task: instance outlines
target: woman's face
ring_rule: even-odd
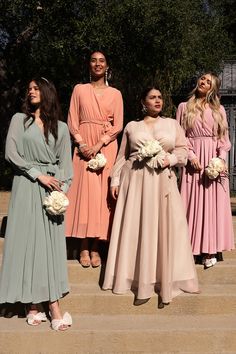
[[[93,77],[97,78],[104,77],[106,69],[108,69],[108,67],[107,62],[105,57],[102,53],[98,52],[94,52],[91,56],[90,61],[90,72],[92,76]]]
[[[41,97],[39,88],[35,81],[31,81],[33,82],[30,82],[28,90],[28,96],[31,104],[34,105],[38,105],[41,101]]]
[[[162,95],[160,91],[155,89],[153,89],[149,91],[143,103],[145,106],[147,110],[147,115],[154,116],[158,116],[159,114],[162,110],[163,106],[163,102]]]
[[[199,78],[197,87],[198,93],[199,93],[204,96],[205,96],[210,89],[211,89],[212,83],[212,78],[210,74],[205,74]]]

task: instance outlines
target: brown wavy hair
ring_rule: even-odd
[[[40,99],[41,97],[39,108],[40,106],[40,117],[43,123],[44,131],[44,135],[48,145],[48,139],[50,132],[57,141],[58,135],[58,120],[63,120],[62,112],[57,93],[56,89],[53,83],[46,79],[42,77],[39,78],[34,78],[29,82],[35,82],[39,89],[40,93]],[[28,93],[28,88],[26,94],[23,104],[22,111],[26,114],[25,123],[25,127],[28,120],[29,121],[32,117],[33,120],[30,125],[34,122],[35,118],[35,112],[38,106],[32,105]]]

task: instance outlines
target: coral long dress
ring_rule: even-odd
[[[87,162],[79,153],[77,148],[75,148],[73,159],[74,177],[73,181],[68,193],[70,204],[66,216],[66,236],[83,238],[88,237],[96,237],[102,240],[107,240],[108,238],[111,219],[111,209],[108,190],[110,172],[115,160],[117,152],[117,135],[122,130],[123,120],[123,103],[121,93],[116,89],[111,87],[107,87],[102,95],[96,95],[92,84],[75,85],[71,99],[68,120],[69,130],[76,141],[83,141],[89,146],[94,145],[101,139],[104,143],[101,152],[105,155],[107,162],[104,168],[98,171],[92,171],[87,169]]]
[[[189,154],[188,159],[198,158],[203,168],[201,172],[194,171],[189,164],[183,169],[181,185],[181,193],[184,203],[186,209],[193,254],[198,255],[204,253],[211,254],[215,254],[224,250],[230,250],[234,248],[234,240],[231,211],[228,178],[224,177],[214,180],[210,180],[204,173],[204,169],[208,164],[213,157],[220,157],[227,160],[227,153],[230,149],[231,145],[229,140],[228,133],[223,139],[219,139],[213,134],[214,124],[214,120],[211,108],[206,108],[204,112],[204,119],[200,118],[200,113],[196,116],[196,120],[193,128],[186,131],[186,136],[188,140],[189,150]],[[177,120],[182,123],[184,113],[186,109],[186,103],[184,102],[179,105],[177,112]],[[226,112],[221,105],[221,112],[227,125]]]
[[[160,118],[155,122],[153,130],[149,129],[144,121],[135,121],[128,123],[124,131],[121,145],[117,159],[112,171],[112,186],[119,186],[119,191],[113,224],[103,289],[112,289],[114,293],[122,294],[131,289],[136,293],[137,298],[142,299],[151,297],[154,292],[158,292],[164,302],[169,302],[177,295],[183,291],[192,292],[198,291],[198,282],[191,249],[185,212],[177,184],[175,173],[169,168],[152,170],[145,163],[136,161],[138,150],[147,140],[157,139],[169,154],[170,166],[182,165],[186,162],[187,154],[187,145],[183,130],[175,120],[168,118]]]

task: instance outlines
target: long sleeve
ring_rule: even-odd
[[[62,182],[65,182],[62,186],[62,190],[65,194],[66,193],[71,183],[73,175],[72,159],[71,152],[71,148],[70,137],[69,133],[68,128],[65,123],[64,125],[63,123],[63,129],[61,139],[59,143],[58,144],[58,149],[57,153],[59,161],[60,178]]]
[[[101,141],[106,145],[115,140],[116,139],[118,134],[122,131],[123,125],[123,101],[122,96],[120,91],[116,90],[116,96],[114,102],[114,114],[112,127],[111,127],[106,134],[101,137]]]
[[[68,116],[68,124],[69,130],[75,141],[79,143],[83,140],[83,139],[80,132],[80,111],[79,106],[80,102],[79,98],[79,94],[78,90],[81,85],[79,84],[74,87],[71,98]]]
[[[184,112],[186,107],[186,103],[184,102],[183,102],[179,104],[176,114],[176,119],[179,123],[182,128],[183,124]],[[186,132],[185,131],[186,140],[187,138],[188,155],[188,160],[190,160],[190,161],[196,158],[197,158],[196,153],[195,155],[194,149],[190,141],[187,136]]]
[[[225,135],[225,136],[220,139],[218,139],[217,146],[218,157],[222,158],[222,159],[226,160],[227,154],[228,152],[231,148],[231,144],[229,139],[228,128],[228,124],[225,110],[223,106],[221,106],[221,112],[223,116],[224,120],[224,121],[227,127],[227,131]]]
[[[120,176],[122,168],[126,162],[129,157],[130,151],[128,137],[128,135],[127,126],[124,130],[120,147],[116,160],[116,161],[111,171],[111,175],[110,173],[111,179],[111,183],[110,185],[114,187],[115,186],[119,186],[120,182]]]
[[[176,125],[176,129],[175,146],[171,154],[168,154],[167,158],[168,158],[170,162],[170,166],[182,166],[186,165],[188,153],[187,140],[184,134],[184,132],[182,128],[177,121],[174,121],[175,125]]]
[[[25,160],[24,157],[22,141],[22,136],[24,132],[24,121],[25,115],[21,113],[16,113],[12,118],[8,132],[6,142],[5,156],[6,160],[12,164],[12,165],[23,173],[29,176],[32,180],[36,180],[38,176],[39,176],[43,173],[33,166],[33,164]]]

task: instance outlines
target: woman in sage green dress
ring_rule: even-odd
[[[45,313],[41,311],[43,302],[49,302],[49,306],[52,328],[56,330],[66,330],[72,323],[70,315],[67,313],[62,317],[59,307],[58,300],[69,292],[66,259],[66,248],[64,234],[64,219],[63,215],[50,216],[43,207],[44,198],[53,190],[66,192],[72,179],[72,170],[70,138],[67,125],[60,120],[62,116],[55,87],[51,82],[44,78],[40,78],[30,81],[23,108],[23,113],[17,113],[12,118],[7,137],[6,146],[6,159],[14,166],[15,171],[9,208],[0,281],[0,304],[20,302],[27,305],[27,324],[32,325],[38,325],[43,321],[47,320]]]

